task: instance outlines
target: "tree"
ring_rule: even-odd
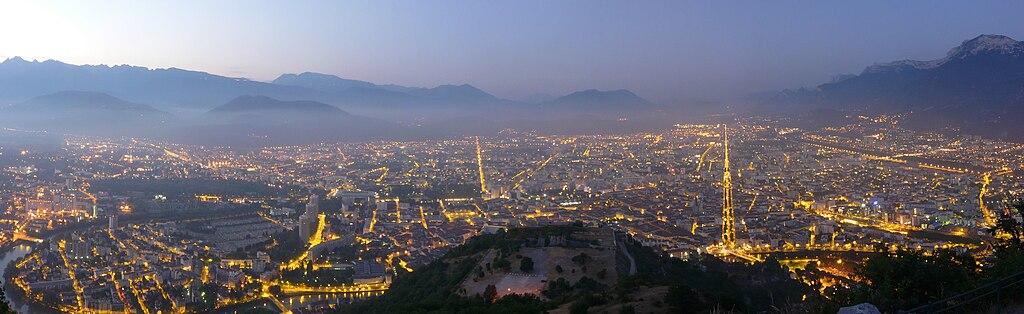
[[[589,293],[584,295],[573,303],[570,307],[570,314],[583,314],[588,313],[588,310],[590,307],[604,304],[608,301],[601,296]]]
[[[978,265],[972,256],[945,249],[936,250],[929,255],[921,251],[900,248],[893,252],[883,246],[879,246],[880,256],[869,260],[857,271],[866,281],[856,288],[852,299],[858,301],[869,301],[883,311],[894,311],[928,303],[969,289],[975,285]]]
[[[585,291],[596,291],[602,289],[607,286],[587,276],[582,276],[573,286],[573,288]]]
[[[1003,213],[1001,213],[995,225],[988,230],[991,235],[1001,238],[997,245],[997,249],[1010,250],[1019,250],[1024,249],[1024,224],[1013,217],[1013,210],[1020,214],[1024,208],[1024,201],[1019,200],[1012,203],[1010,207]]]
[[[483,294],[483,297],[487,303],[491,304],[495,302],[497,299],[497,291],[495,285],[492,284],[487,286]]]
[[[558,297],[571,291],[572,287],[568,281],[564,277],[559,277],[557,280],[549,282],[545,290],[542,291],[542,294],[549,299],[553,299]]]
[[[511,262],[510,262],[506,259],[503,258],[498,260],[492,265],[496,268],[498,268],[504,271],[508,271],[511,267]]]
[[[994,225],[987,231],[998,239],[993,245],[995,252],[988,260],[991,267],[983,268],[971,255],[948,249],[940,249],[930,253],[902,248],[892,251],[883,245],[879,245],[876,249],[881,255],[867,261],[856,273],[865,280],[850,289],[841,290],[833,300],[836,305],[846,305],[869,302],[877,306],[883,312],[888,312],[915,307],[958,294],[980,285],[1020,272],[1024,267],[1024,224],[1015,218],[1024,210],[1024,202],[1019,200],[1014,202],[1003,211]],[[810,266],[807,271],[815,271]]]
[[[700,299],[699,294],[690,287],[684,284],[672,285],[665,296],[664,300],[674,311],[681,312],[696,312],[708,309],[707,308],[706,304]]]
[[[572,258],[571,260],[577,264],[582,265],[586,264],[588,261],[592,259],[590,256],[585,253],[580,253]]]
[[[16,313],[11,309],[6,297],[5,290],[3,287],[0,287],[0,314],[12,313]]]
[[[570,308],[570,313],[573,314],[584,314],[588,313],[588,308],[589,310],[590,304],[585,300],[587,299],[579,299],[572,304]]]
[[[216,305],[217,300],[218,296],[218,284],[208,283],[200,286],[199,290],[200,296],[200,300],[202,304],[201,309],[213,309]]]
[[[524,272],[529,272],[533,271],[534,267],[534,263],[531,257],[524,257],[520,262],[520,270]]]
[[[1000,278],[1020,272],[1024,267],[1024,224],[1013,217],[1024,212],[1024,201],[1019,200],[1012,203],[1000,216],[993,227],[989,228],[989,233],[999,239],[994,245],[995,249],[993,264],[991,268],[986,272],[989,279],[993,279]]]

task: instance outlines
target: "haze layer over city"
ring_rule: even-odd
[[[48,2],[0,1],[0,264],[3,268],[1,313],[1024,313],[1024,200],[1024,22],[1021,2],[865,1],[855,3],[614,1],[315,1]]]

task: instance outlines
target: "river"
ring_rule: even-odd
[[[6,280],[6,276],[0,276],[0,286],[3,286],[6,292],[4,297],[12,309],[19,313],[60,313],[53,309],[31,302],[27,302],[22,298],[24,295],[20,288],[12,284],[9,285]],[[11,247],[4,247],[5,251],[0,254],[0,265],[3,265],[4,274],[8,267],[12,267],[14,261],[30,254],[33,250],[34,244],[19,243]]]
[[[19,298],[11,295],[23,295],[17,292],[21,289],[13,285],[7,285],[6,276],[0,276],[0,286],[3,286],[6,292],[4,297],[12,309],[19,313],[35,313],[36,306],[31,305]],[[15,260],[26,256],[31,253],[33,249],[32,245],[21,243],[10,247],[4,247],[4,251],[0,256],[0,265],[3,265],[3,271],[6,272],[7,268],[12,266]]]
[[[321,294],[297,295],[298,296],[282,297],[280,300],[284,305],[290,309],[294,309],[311,305],[312,304],[320,302],[324,302],[332,304],[345,304],[375,296],[380,296],[383,292],[362,292],[360,293],[343,293]]]

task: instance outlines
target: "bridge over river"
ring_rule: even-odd
[[[787,248],[769,249],[746,249],[720,250],[713,252],[716,256],[736,258],[736,259],[749,262],[756,262],[763,261],[769,257],[773,257],[778,260],[835,259],[858,260],[879,255],[872,247],[864,246],[840,247],[833,247],[823,246],[821,247]]]

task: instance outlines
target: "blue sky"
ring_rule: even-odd
[[[907,59],[934,59],[942,57],[948,49],[980,34],[1002,34],[1024,40],[1023,1],[537,1],[135,1],[0,1],[0,58],[55,59],[74,64],[128,64],[152,67],[176,67],[269,81],[281,73],[312,71],[375,82],[419,86],[469,83],[501,97],[517,99],[536,93],[559,95],[586,88],[610,89],[625,88],[660,103],[707,98],[722,98],[753,91],[814,86],[837,74],[857,73],[871,63]]]

